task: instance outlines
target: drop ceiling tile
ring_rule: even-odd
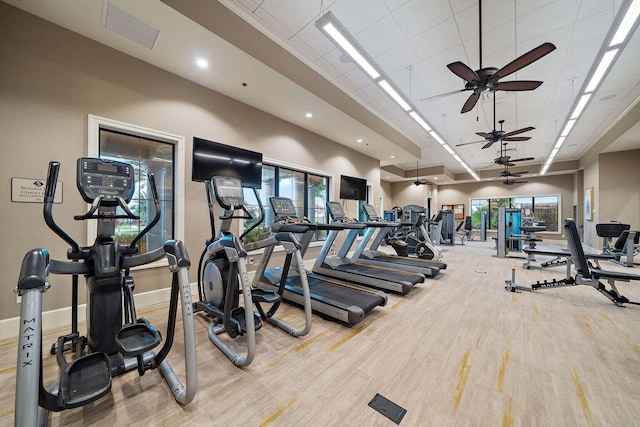
[[[258,8],[254,14],[259,18],[272,30],[278,34],[282,37],[287,40],[291,38],[294,33],[285,26],[270,14],[262,8]]]
[[[336,1],[329,9],[349,32],[355,37],[361,31],[383,18],[388,14],[388,10],[383,0],[344,0],[340,1]]]
[[[411,39],[423,32],[436,26],[452,17],[452,12],[448,0],[431,0],[427,2],[423,0],[410,0],[401,7],[393,12],[393,16],[400,26],[405,34],[406,38]]]
[[[356,37],[357,41],[361,44],[367,54],[373,58],[383,53],[394,49],[406,42],[405,37],[393,18],[389,15],[376,22],[359,33]]]
[[[320,4],[315,0],[297,0],[293,1],[271,0],[264,0],[260,5],[259,10],[264,11],[276,19],[283,27],[287,28],[290,33],[295,34],[309,23],[314,21],[319,17],[320,11]]]
[[[382,69],[386,73],[391,75],[400,70],[403,70],[412,65],[416,66],[420,61],[411,46],[405,43],[393,49],[387,50],[374,58],[377,63]]]
[[[477,0],[450,0],[451,7],[454,14],[458,14],[470,8],[474,8],[476,9],[475,13],[477,17]]]
[[[362,71],[357,67],[354,67],[353,69],[343,74],[352,81],[356,88],[361,88],[367,86],[372,83],[372,81],[367,74]]]
[[[410,0],[384,0],[385,3],[387,7],[391,12],[408,2]]]
[[[519,17],[516,21],[517,34],[519,43],[534,39],[544,38],[548,35],[563,27],[572,26],[578,11],[580,0],[564,0],[551,3]]]
[[[460,44],[460,39],[454,19],[451,18],[422,33],[409,40],[411,45],[420,59],[424,59],[435,55]]]
[[[594,15],[599,15],[603,12],[605,12],[613,19],[615,12],[612,6],[613,6],[611,2],[599,0],[582,0],[577,17],[578,21]]]

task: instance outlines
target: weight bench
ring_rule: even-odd
[[[571,254],[568,248],[563,248],[555,246],[543,246],[545,247],[524,248],[523,252],[527,254],[527,261],[522,266],[526,270],[534,269],[542,269],[566,265],[566,278],[571,277]],[[603,254],[594,250],[589,248],[585,248],[585,254],[588,260],[592,261],[599,270],[600,267],[599,260],[615,260],[615,256],[610,254]],[[553,257],[553,258],[538,265],[532,264],[536,259],[536,255]]]
[[[512,270],[512,279],[505,281],[506,284],[505,289],[515,293],[519,290],[533,291],[539,289],[563,287],[581,285],[591,286],[619,307],[623,307],[625,303],[640,305],[640,303],[631,301],[627,298],[620,294],[615,284],[616,281],[640,281],[640,275],[614,271],[608,271],[598,268],[594,268],[590,265],[581,242],[576,224],[573,219],[564,219],[563,224],[570,254],[571,262],[575,265],[576,273],[575,277],[570,276],[564,279],[558,280],[539,282],[530,286],[518,285],[515,280],[515,269]],[[609,284],[609,288],[603,283],[599,280],[605,280]]]

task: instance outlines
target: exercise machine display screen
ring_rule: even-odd
[[[376,212],[373,206],[368,204],[364,204],[363,207],[365,213],[370,220],[378,220],[378,217]]]
[[[270,202],[275,215],[278,216],[295,216],[297,215],[295,207],[291,199],[287,198],[277,197],[271,197]]]
[[[340,203],[336,202],[328,202],[327,204],[331,217],[335,220],[340,220],[345,218],[345,213]]]
[[[131,199],[134,192],[134,170],[132,166],[127,163],[108,160],[97,158],[79,158],[77,166],[77,186],[84,200],[89,203],[100,196],[104,197],[103,203],[111,200],[115,201],[116,197],[121,197],[127,204]]]
[[[216,198],[221,206],[225,209],[229,209],[233,206],[238,207],[244,204],[244,196],[242,187],[242,183],[239,178],[225,177],[213,177],[212,182]]]

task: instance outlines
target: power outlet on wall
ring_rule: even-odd
[[[16,304],[21,304],[21,296],[17,294],[16,295]]]

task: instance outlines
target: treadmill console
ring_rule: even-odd
[[[379,217],[378,217],[374,207],[372,205],[368,204],[363,204],[363,209],[369,221],[379,221]]]
[[[327,202],[327,207],[329,211],[331,218],[335,221],[341,221],[345,219],[345,213],[341,204],[337,202],[333,202],[329,201],[331,202]]]
[[[211,180],[216,198],[220,206],[224,209],[237,209],[244,205],[244,197],[241,180],[237,178],[216,176],[211,179]]]
[[[294,205],[291,199],[282,197],[270,197],[270,203],[274,213],[276,217],[293,217],[297,216],[296,210]]]
[[[97,158],[79,158],[77,165],[77,187],[82,197],[86,202],[91,203],[99,196],[103,196],[102,205],[117,205],[116,197],[121,197],[127,204],[131,199],[134,192],[134,170],[131,164]]]

